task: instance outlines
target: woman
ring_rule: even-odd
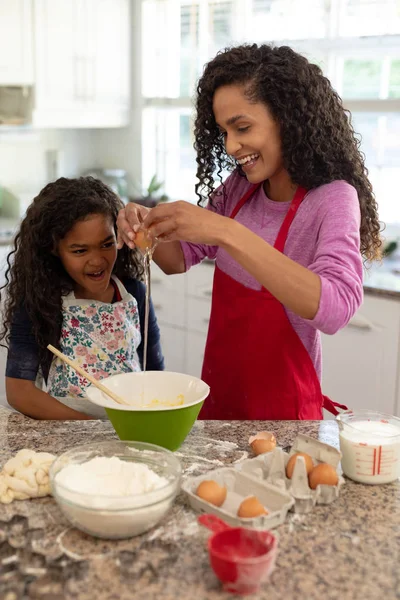
[[[117,223],[121,239],[134,249],[138,228],[148,228],[160,242],[153,258],[166,273],[183,273],[206,257],[216,259],[211,315],[202,376],[212,390],[200,416],[209,419],[321,419],[323,406],[336,415],[336,407],[321,391],[321,352],[320,331],[333,334],[346,325],[363,301],[362,257],[372,260],[379,256],[380,244],[377,206],[356,137],[340,99],[318,67],[287,47],[245,45],[220,52],[206,67],[197,87],[195,134],[199,182],[195,188],[201,203],[208,200],[207,210],[182,202],[160,205],[151,211],[132,205],[121,212]],[[234,171],[214,193],[214,175],[229,167]]]

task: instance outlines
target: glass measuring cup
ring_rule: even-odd
[[[343,471],[346,476],[355,481],[368,484],[381,484],[393,482],[400,477],[400,419],[396,417],[375,411],[365,410],[343,412],[336,417],[340,431],[339,435],[342,458],[341,462]]]
[[[208,539],[208,547],[211,565],[216,575],[222,583],[225,591],[240,594],[250,594],[257,591],[261,583],[267,580],[275,564],[277,552],[277,539],[271,532],[248,529],[241,527],[231,527],[215,515],[208,514],[199,516],[197,521],[215,533]]]

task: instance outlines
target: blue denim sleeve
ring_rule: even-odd
[[[164,360],[160,340],[160,332],[152,301],[151,300],[150,305],[148,335],[147,369],[159,371],[164,370]],[[145,286],[142,282],[126,278],[123,282],[128,292],[137,299],[139,313],[141,334],[142,340],[138,348],[138,355],[142,369],[143,367],[144,338],[145,304]]]
[[[35,381],[39,370],[39,349],[32,331],[31,323],[25,309],[22,307],[15,312],[10,332],[10,336],[5,375],[12,378]]]

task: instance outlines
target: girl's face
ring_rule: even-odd
[[[69,275],[76,283],[75,292],[78,297],[110,302],[112,298],[107,298],[110,294],[110,278],[117,256],[116,237],[111,217],[101,214],[89,215],[85,220],[78,221],[60,242],[58,246],[58,255],[65,269]]]
[[[260,102],[254,103],[250,102],[244,93],[244,87],[237,85],[228,85],[217,88],[213,100],[213,112],[220,131],[224,136],[226,152],[234,158],[241,166],[249,182],[256,184],[268,180],[271,187],[276,180],[289,180],[289,176],[283,166],[279,128],[266,105]]]

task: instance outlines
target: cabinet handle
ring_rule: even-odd
[[[160,310],[162,309],[162,305],[160,304],[153,304],[154,310]]]
[[[73,59],[73,72],[74,92],[74,100],[78,100],[79,99],[78,90],[78,75],[77,73],[78,69],[77,65],[78,61],[78,57],[75,56]]]
[[[160,284],[162,283],[162,280],[159,278],[155,277],[156,278],[152,278],[151,281],[152,285],[157,284],[155,285]]]
[[[206,324],[209,324],[210,320],[210,318],[203,318],[203,322]]]
[[[210,289],[208,290],[203,291],[203,294],[206,296],[211,297],[212,295],[212,290]]]
[[[85,100],[85,60],[78,56],[74,56],[74,96],[75,100],[80,101]]]
[[[348,326],[354,328],[364,330],[372,330],[373,328],[373,324],[366,318],[360,315],[357,315],[351,319],[348,324]]]
[[[89,72],[91,68],[91,75],[90,79],[91,83],[90,91],[88,100],[89,100],[93,102],[95,101],[96,91],[96,63],[95,58],[90,58],[91,59],[88,59],[89,68]]]

